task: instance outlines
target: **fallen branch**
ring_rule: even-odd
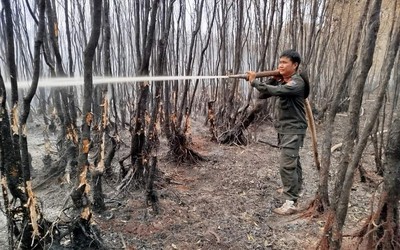
[[[279,146],[270,142],[259,139],[259,140],[256,141],[262,143],[263,143],[268,145],[274,148],[279,148]]]

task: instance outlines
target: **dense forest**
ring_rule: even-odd
[[[277,68],[280,54],[284,49],[294,49],[302,55],[300,70],[310,78],[311,90],[307,102],[309,106],[309,131],[318,133],[310,148],[316,186],[311,198],[299,217],[323,222],[323,228],[310,248],[325,249],[343,249],[344,233],[355,177],[376,185],[376,205],[363,220],[363,224],[352,237],[357,238],[357,247],[364,249],[400,249],[399,212],[400,120],[398,103],[400,74],[400,1],[396,0],[234,0],[131,0],[0,0],[0,166],[2,191],[1,208],[5,218],[3,249],[118,249],[102,238],[109,233],[95,223],[97,216],[107,217],[111,210],[109,197],[104,190],[111,189],[123,200],[135,193],[138,200],[155,217],[168,214],[160,198],[159,186],[171,184],[171,179],[160,166],[162,162],[184,169],[209,166],[210,158],[199,150],[199,134],[210,145],[217,147],[221,145],[232,151],[253,148],[256,140],[250,131],[273,122],[276,117],[276,98],[257,100],[257,92],[244,80],[227,76],[248,71],[270,71]],[[41,197],[39,190],[50,183],[62,187],[57,201],[61,216],[49,217],[43,209],[47,197]],[[215,231],[207,231],[217,239],[214,247],[203,245],[204,249],[237,249],[239,245],[224,243]],[[153,249],[197,249],[195,245],[160,245]],[[368,167],[364,167],[366,149],[373,158]],[[260,249],[281,249],[282,245],[265,244]],[[340,161],[332,161],[335,150],[340,150]],[[124,243],[124,249],[143,249],[131,242],[131,248]],[[79,84],[68,84],[68,78],[78,79]],[[153,80],[152,76],[176,77]],[[341,131],[336,125],[340,117]]]

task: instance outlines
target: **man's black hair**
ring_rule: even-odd
[[[293,63],[298,63],[299,66],[301,62],[301,57],[299,53],[296,51],[292,49],[288,49],[288,50],[283,51],[280,56],[281,57],[286,57],[290,59]]]

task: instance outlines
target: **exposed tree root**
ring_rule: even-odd
[[[226,131],[219,136],[218,141],[223,144],[234,145],[246,145],[250,142],[249,141],[244,131],[255,121],[257,121],[260,117],[260,113],[263,109],[267,103],[265,99],[258,99],[258,100],[255,106],[248,114],[244,114],[243,117],[240,122],[236,124],[233,128]]]
[[[172,155],[175,161],[179,163],[197,163],[201,161],[207,161],[206,157],[203,156],[197,152],[190,148],[190,144],[188,140],[186,135],[181,131],[180,130],[176,130],[172,135],[169,144],[170,142],[170,152]]]
[[[244,133],[244,126],[241,124],[237,125],[232,129],[227,131],[226,131],[219,136],[218,141],[223,144],[234,145],[247,145],[249,141],[245,134]]]
[[[106,249],[104,245],[100,236],[100,231],[97,226],[96,224],[90,222],[90,218],[87,220],[80,218],[73,223],[73,229],[72,231],[74,236],[73,241],[74,249]]]
[[[304,212],[301,214],[300,218],[318,218],[320,217],[325,213],[323,204],[319,195],[317,195],[308,205]]]
[[[149,166],[149,171],[146,186],[146,203],[147,205],[151,205],[154,212],[154,213],[158,214],[159,210],[158,200],[158,196],[156,190],[154,190],[154,183],[156,175],[157,163],[157,157],[155,156],[151,158]]]
[[[364,183],[368,183],[366,184],[373,187],[378,187],[380,184],[382,180],[383,179],[379,176],[374,175],[367,171],[365,169],[361,164],[359,164],[360,182]]]
[[[329,248],[329,242],[332,229],[335,215],[335,212],[333,211],[329,211],[327,215],[327,217],[323,231],[322,236],[316,247],[316,249],[324,250],[328,250]]]
[[[217,130],[215,124],[215,113],[213,105],[215,101],[209,101],[208,104],[208,110],[206,124],[206,126],[209,121],[209,129],[211,136],[211,141],[217,142],[218,141],[217,136]]]
[[[14,208],[10,210],[10,222],[12,226],[12,233],[15,237],[17,241],[12,241],[12,249],[45,249],[45,246],[57,239],[55,238],[51,238],[50,235],[58,235],[59,233],[56,228],[51,228],[51,223],[45,219],[43,217],[42,213],[37,214],[37,221],[36,221],[38,231],[35,232],[31,222],[30,218],[24,217],[24,214],[26,214],[26,208],[20,206]]]
[[[400,238],[398,224],[398,210],[397,206],[393,207],[388,202],[389,197],[387,193],[383,193],[380,198],[380,202],[378,206],[377,211],[371,214],[366,220],[362,227],[356,232],[348,236],[358,238],[357,245],[358,250],[363,243],[365,244],[361,246],[367,246],[367,249],[400,249]]]

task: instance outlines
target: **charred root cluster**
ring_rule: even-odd
[[[219,136],[219,142],[223,144],[234,145],[246,145],[250,142],[244,132],[245,130],[244,126],[241,124],[237,125],[234,128],[227,131],[226,131]]]
[[[85,191],[86,185],[84,184],[79,187],[72,192],[71,196],[74,206],[75,210],[73,211],[75,220],[73,220],[70,222],[68,234],[72,234],[72,238],[73,246],[79,249],[105,249],[100,236],[100,231],[95,224],[92,219],[92,214],[89,209],[86,209],[90,201]]]
[[[246,129],[248,128],[250,124],[257,120],[258,116],[258,115],[262,109],[263,102],[257,104],[255,108],[249,112],[247,116],[244,116],[242,120],[236,124],[233,128],[226,131],[219,136],[219,142],[223,144],[234,145],[247,145],[249,142],[249,140],[245,133]]]
[[[80,218],[75,220],[72,226],[73,244],[75,249],[107,249],[104,245],[100,236],[100,231],[96,224],[92,223],[90,219],[88,220]]]
[[[60,234],[57,228],[51,227],[51,223],[43,218],[42,213],[38,214],[38,218],[39,218],[36,222],[38,227],[38,231],[34,232],[30,218],[26,216],[28,213],[25,208],[20,206],[21,207],[16,207],[11,210],[9,210],[10,216],[8,223],[9,231],[12,235],[9,235],[9,243],[12,249],[44,249],[51,244],[55,243],[60,241],[59,236]]]
[[[176,162],[183,163],[197,163],[201,161],[207,161],[206,157],[203,156],[194,150],[190,147],[190,142],[187,137],[181,130],[177,129],[172,135],[170,139],[170,152]]]

